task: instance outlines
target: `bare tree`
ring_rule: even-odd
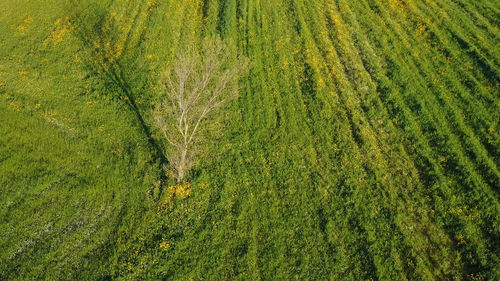
[[[165,72],[162,81],[164,85],[164,95],[162,101],[155,107],[154,116],[157,125],[169,145],[165,153],[175,173],[176,180],[179,182],[183,181],[185,175],[195,163],[201,151],[201,146],[207,141],[206,134],[215,127],[222,108],[238,94],[238,78],[247,68],[248,62],[243,58],[234,58],[227,46],[219,37],[204,41],[201,48],[189,48],[180,54],[172,68]]]

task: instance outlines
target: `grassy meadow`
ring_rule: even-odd
[[[500,1],[490,0],[145,0],[4,0],[0,2],[0,280],[474,280],[500,280]],[[204,149],[206,156],[190,171],[184,184],[175,184],[163,152],[170,148],[155,126],[152,111],[161,98],[162,87],[158,79],[184,49],[186,40],[201,42],[217,35],[230,43],[229,49],[250,60],[249,73],[241,77],[239,97],[225,110],[224,134],[214,135]]]

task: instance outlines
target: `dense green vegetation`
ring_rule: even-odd
[[[2,0],[0,8],[0,280],[276,280],[500,280],[500,1],[491,0],[274,0],[171,0],[161,1],[111,0],[55,1]],[[202,39],[217,35],[227,40],[236,53],[251,59],[250,73],[240,81],[242,92],[226,114],[225,134],[205,148],[209,156],[191,171],[185,184],[175,186],[171,173],[161,169],[167,163],[161,151],[167,146],[154,126],[152,111],[162,91],[157,79],[183,49],[186,38]]]

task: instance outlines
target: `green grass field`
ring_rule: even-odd
[[[150,0],[97,0],[75,1],[37,0],[0,0],[0,280],[464,280],[500,280],[500,2],[495,0]],[[185,38],[200,39],[216,35],[228,40],[231,49],[251,60],[251,70],[240,82],[242,90],[226,113],[225,134],[205,148],[208,156],[188,174],[190,186],[183,196],[172,196],[173,179],[161,169],[165,161],[158,149],[169,148],[153,124],[152,112],[161,92],[157,77],[171,65]]]

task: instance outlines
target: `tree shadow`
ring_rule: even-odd
[[[146,9],[150,13],[152,8],[142,4],[127,7],[126,15],[131,15],[132,23],[126,27],[119,22],[111,11],[114,0],[96,1],[83,1],[69,0],[66,10],[69,16],[73,29],[74,36],[78,39],[81,51],[84,55],[83,61],[91,74],[99,78],[106,88],[105,92],[111,99],[122,100],[129,111],[134,114],[160,166],[168,165],[168,161],[160,145],[153,135],[135,98],[145,95],[141,89],[131,84],[139,80],[146,81],[152,77],[149,70],[139,66],[141,46],[149,25],[150,17],[143,21],[138,20]],[[133,40],[134,36],[139,40]]]

